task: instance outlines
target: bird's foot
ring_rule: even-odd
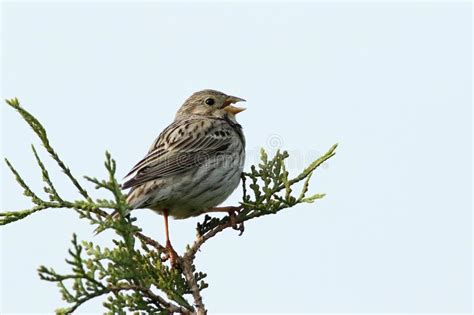
[[[237,221],[237,217],[242,209],[243,209],[243,206],[227,206],[225,207],[219,207],[211,208],[206,210],[205,213],[214,212],[226,212],[228,213],[231,227],[235,230],[240,231],[239,237],[244,231],[244,223],[242,222],[238,223]]]
[[[238,223],[237,221],[237,217],[240,211],[244,207],[240,206],[238,207],[229,207],[229,211],[228,212],[230,223],[233,229],[239,231],[240,231],[239,235],[240,237],[243,233],[245,229],[244,224],[244,222]]]
[[[169,258],[171,267],[174,268],[178,266],[178,257],[179,257],[177,253],[172,246],[170,241],[167,241],[166,244],[166,248],[165,246],[166,251],[162,257],[161,261],[162,260],[164,262],[168,260]]]

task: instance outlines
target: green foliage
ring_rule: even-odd
[[[112,196],[111,200],[93,199],[60,158],[50,144],[45,129],[35,117],[21,107],[17,99],[7,100],[7,104],[16,109],[37,135],[45,149],[78,191],[83,199],[68,201],[61,197],[36,149],[32,146],[33,154],[40,169],[47,199],[32,191],[11,163],[5,159],[7,165],[22,189],[25,196],[31,199],[33,206],[28,210],[0,212],[0,225],[5,225],[22,219],[36,212],[53,208],[63,208],[72,209],[78,213],[81,218],[96,226],[98,231],[113,230],[119,238],[113,240],[113,248],[104,248],[87,241],[80,242],[74,233],[67,263],[71,271],[65,274],[57,273],[54,269],[41,266],[38,270],[40,278],[57,284],[63,299],[68,306],[56,310],[56,314],[68,314],[74,312],[83,303],[100,296],[106,297],[104,304],[108,314],[125,314],[129,312],[140,314],[207,314],[200,292],[209,285],[204,281],[206,273],[197,272],[194,263],[195,255],[205,242],[227,228],[233,228],[242,231],[244,222],[264,215],[273,214],[301,203],[310,203],[325,196],[321,194],[307,195],[311,176],[318,167],[335,154],[336,144],[294,178],[290,177],[284,162],[289,156],[286,151],[277,151],[272,159],[262,148],[260,164],[251,167],[250,172],[242,174],[243,199],[240,206],[231,208],[238,213],[220,218],[205,216],[203,222],[198,224],[196,239],[178,259],[177,266],[169,267],[166,261],[168,257],[166,250],[161,244],[141,233],[140,228],[134,225],[135,219],[127,215],[129,209],[116,177],[116,163],[106,151],[105,167],[108,175],[105,180],[85,176],[86,180],[94,184],[96,189],[106,189]],[[303,180],[301,189],[297,194],[293,192],[295,185]],[[110,212],[117,214],[116,219],[111,219]]]

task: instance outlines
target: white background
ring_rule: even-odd
[[[472,214],[471,3],[324,3],[269,3],[135,3],[131,2],[45,3],[10,2],[2,4],[2,97],[16,97],[45,124],[52,143],[76,175],[105,176],[102,161],[107,148],[117,160],[119,177],[124,175],[144,155],[152,141],[171,120],[184,99],[197,89],[212,88],[247,99],[248,110],[238,116],[248,138],[248,166],[256,162],[259,147],[288,149],[292,155],[289,170],[295,173],[337,141],[340,145],[337,155],[313,177],[313,192],[327,192],[326,199],[249,223],[243,236],[227,231],[204,246],[197,259],[198,268],[208,273],[209,288],[204,293],[205,303],[212,312],[471,312]],[[63,305],[56,286],[38,279],[35,269],[42,264],[66,271],[64,260],[73,231],[81,238],[109,245],[111,235],[106,233],[92,239],[92,228],[70,210],[53,210],[35,214],[24,221],[1,228],[0,313],[49,312]],[[1,106],[3,151],[37,192],[41,190],[40,174],[28,145],[39,143],[29,128],[8,106]],[[30,206],[6,168],[2,166],[2,210],[24,209]],[[194,238],[196,219],[171,222],[171,237],[178,251]],[[162,218],[145,210],[135,212],[145,232],[160,240],[164,239]],[[63,194],[70,198],[80,198],[62,175],[48,162]],[[101,312],[100,300],[83,305],[80,312]],[[241,199],[239,189],[226,203],[235,204]]]

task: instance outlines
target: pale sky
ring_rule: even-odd
[[[206,244],[198,256],[197,267],[208,274],[209,287],[203,294],[211,314],[228,312],[387,313],[471,313],[472,292],[472,119],[471,4],[448,2],[398,3],[352,2],[178,3],[122,2],[53,3],[8,2],[2,4],[2,98],[16,97],[44,123],[53,145],[78,177],[82,175],[104,176],[104,151],[109,149],[118,162],[118,175],[123,176],[146,152],[152,141],[171,120],[184,99],[197,89],[212,88],[247,99],[247,110],[238,117],[247,137],[247,166],[255,163],[260,146],[272,150],[278,147],[291,151],[290,171],[294,174],[337,141],[340,145],[336,156],[313,176],[311,191],[328,194],[325,199],[248,223],[243,237],[229,230]],[[36,214],[19,223],[1,227],[0,313],[49,313],[64,304],[55,285],[39,280],[36,270],[40,264],[67,271],[64,261],[73,231],[82,239],[91,240],[93,228],[70,210],[52,210]],[[8,157],[36,191],[41,190],[41,178],[30,150],[30,143],[39,144],[29,127],[10,109],[2,105],[2,156]],[[2,165],[2,210],[25,209],[31,205]],[[171,222],[171,237],[178,252],[194,239],[196,219]],[[159,240],[164,240],[162,217],[145,210],[134,212],[143,231]],[[80,198],[49,160],[48,164],[60,190],[69,198]],[[101,299],[83,305],[77,313],[101,313]],[[99,244],[110,244],[110,234],[92,238]],[[237,204],[242,193],[238,189],[225,204]]]

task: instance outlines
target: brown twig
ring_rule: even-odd
[[[135,235],[136,236],[142,241],[148,245],[152,246],[160,252],[162,252],[166,251],[166,248],[160,244],[160,243],[149,237],[140,232],[136,232]]]
[[[205,242],[227,228],[233,227],[234,223],[229,218],[229,222],[219,225],[207,232],[203,235],[198,235],[197,239],[194,241],[193,245],[188,248],[182,257],[179,257],[179,265],[180,265],[193,297],[197,315],[206,315],[207,311],[203,302],[199,287],[193,272],[193,266],[196,253]],[[236,209],[241,207],[227,207]],[[242,223],[243,221],[236,221],[236,223]]]
[[[123,285],[112,287],[107,288],[112,292],[117,292],[125,290],[133,290],[142,292],[146,296],[156,305],[161,308],[165,308],[168,311],[172,313],[178,313],[186,315],[191,315],[191,312],[185,308],[177,305],[173,303],[167,301],[160,296],[155,294],[151,289],[131,284],[123,284]]]
[[[187,251],[183,256],[178,258],[179,265],[182,269],[184,275],[194,300],[194,305],[196,309],[194,314],[199,315],[206,315],[207,311],[203,302],[199,287],[195,277],[194,276],[193,266],[194,256],[192,257],[187,256]]]

